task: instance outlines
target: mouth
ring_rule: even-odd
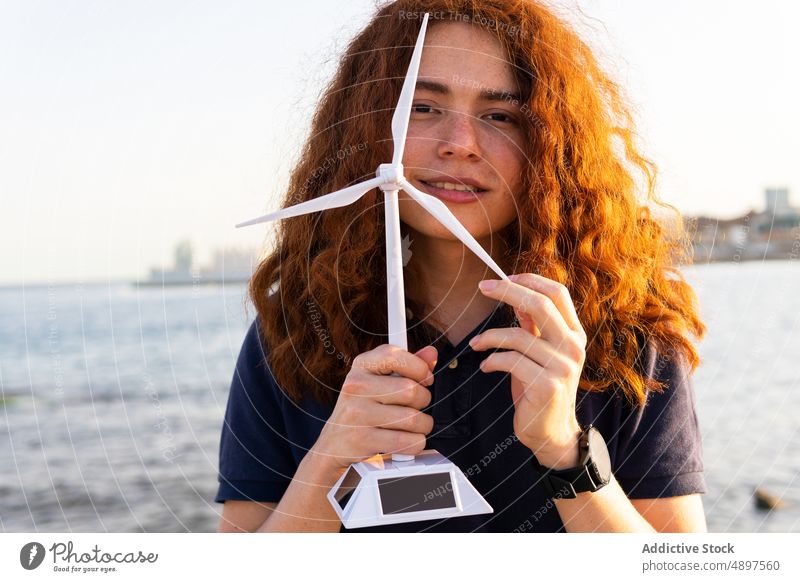
[[[474,180],[461,178],[449,179],[437,178],[425,179],[427,180],[418,179],[417,182],[423,186],[422,190],[443,200],[453,202],[464,203],[476,201],[483,194],[488,190]]]

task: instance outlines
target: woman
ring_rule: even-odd
[[[391,155],[390,120],[424,12],[431,14],[403,159],[406,177],[419,189],[439,197],[513,279],[500,282],[434,219],[401,193],[401,222],[410,247],[405,282],[409,320],[409,351],[386,345],[385,264],[382,194],[375,190],[351,206],[283,221],[275,250],[260,264],[250,286],[258,317],[245,340],[232,386],[221,444],[219,501],[225,502],[220,531],[340,531],[341,524],[325,496],[347,465],[381,452],[415,453],[433,447],[456,463],[495,510],[492,514],[371,528],[384,531],[704,531],[702,459],[690,375],[700,361],[688,335],[701,338],[705,330],[697,314],[694,294],[673,266],[683,255],[679,238],[669,238],[636,197],[636,170],[645,177],[647,202],[655,202],[653,165],[634,148],[632,123],[617,86],[603,74],[590,51],[568,27],[537,1],[401,0],[383,7],[351,44],[314,117],[310,138],[292,175],[285,206],[361,181]],[[589,483],[575,477],[603,464],[587,458],[580,448],[591,436],[608,449],[610,475]]]

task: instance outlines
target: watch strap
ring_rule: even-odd
[[[598,473],[593,461],[589,456],[587,438],[589,431],[593,428],[591,424],[583,428],[579,441],[581,465],[561,470],[555,470],[542,466],[533,454],[531,460],[532,464],[550,498],[562,498],[571,499],[576,497],[579,492],[595,492],[607,484],[596,478]]]
[[[589,467],[584,466],[579,469],[570,469],[563,471],[549,471],[543,482],[550,498],[575,498],[578,492],[592,491],[596,490],[596,485],[590,475]]]

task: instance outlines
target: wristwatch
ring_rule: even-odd
[[[579,440],[579,465],[575,467],[561,470],[555,470],[542,466],[533,454],[531,461],[535,471],[539,476],[550,498],[575,498],[580,492],[595,492],[609,483],[611,475],[611,464],[609,454],[604,439],[596,428],[589,424],[583,428]]]

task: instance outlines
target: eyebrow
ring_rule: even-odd
[[[522,99],[519,93],[509,90],[494,89],[483,87],[479,94],[480,101],[495,102],[508,102],[517,101],[518,104]],[[424,80],[417,80],[416,89],[420,89],[425,90],[442,95],[450,95],[451,91],[448,85],[436,81]]]

